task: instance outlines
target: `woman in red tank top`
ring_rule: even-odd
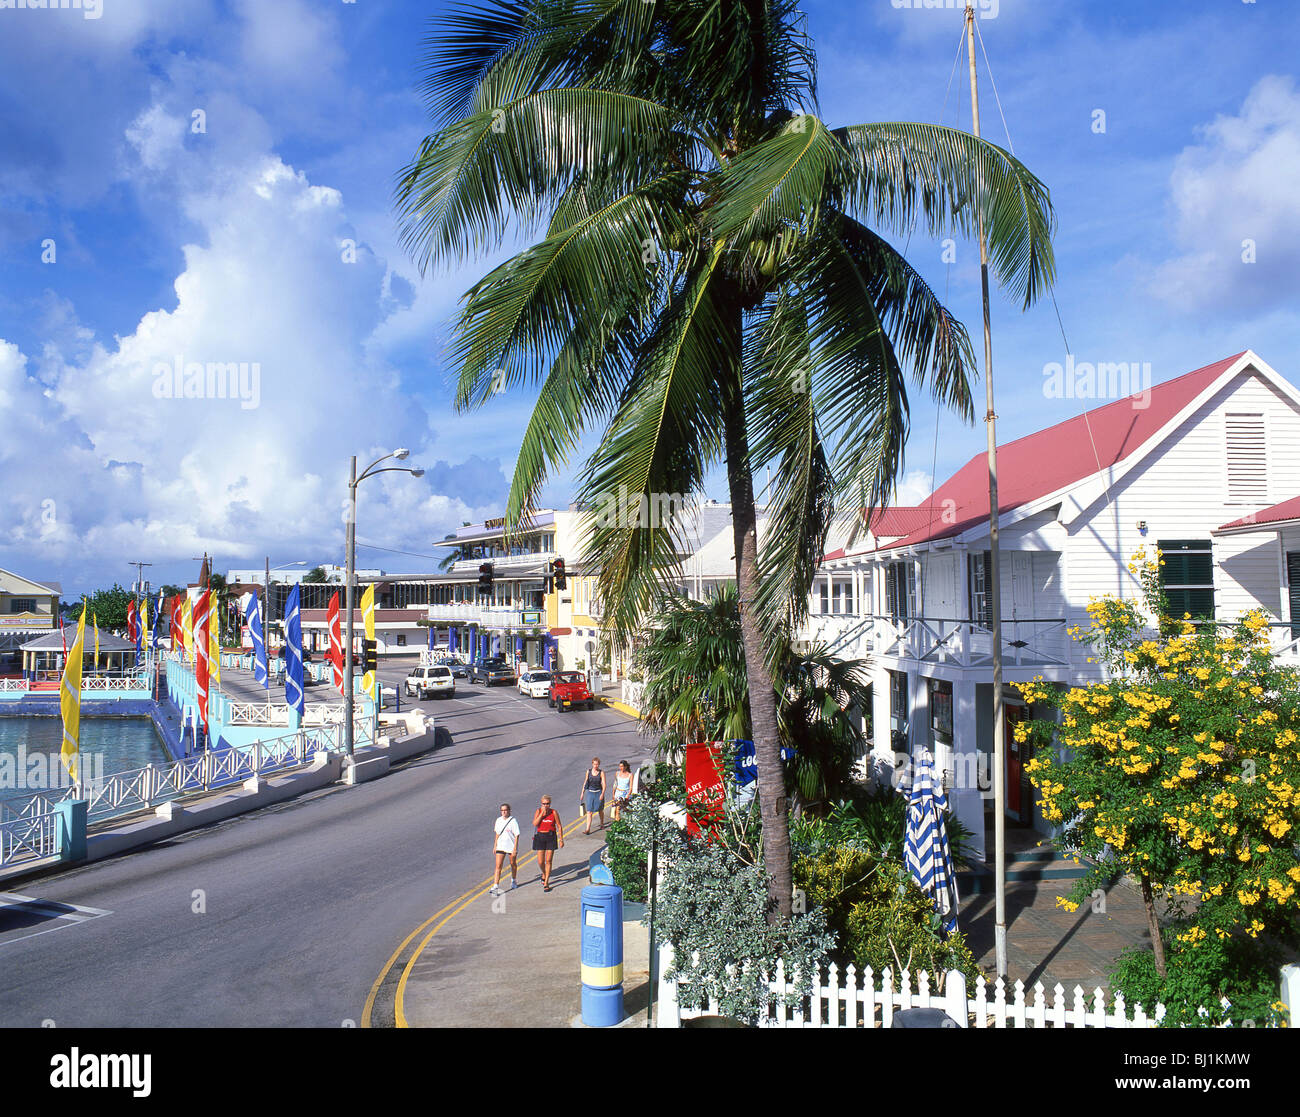
[[[549,883],[554,853],[557,847],[563,848],[564,843],[563,826],[558,814],[551,808],[551,797],[542,796],[539,807],[534,814],[533,824],[535,829],[533,848],[537,853],[542,876],[543,889],[548,892],[552,889]]]

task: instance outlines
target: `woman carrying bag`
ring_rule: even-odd
[[[600,766],[600,758],[592,759],[592,766],[586,773],[580,795],[586,814],[586,823],[585,834],[591,834],[590,821],[592,814],[599,814],[600,828],[604,827],[603,811],[606,788],[606,776]]]

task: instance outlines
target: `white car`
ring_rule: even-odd
[[[415,667],[404,681],[404,690],[406,695],[418,698],[431,698],[436,695],[455,696],[455,679],[450,667],[443,665],[432,665]]]
[[[532,698],[544,698],[548,696],[551,679],[550,672],[539,669],[529,669],[520,673],[517,684],[517,689],[523,694]]]

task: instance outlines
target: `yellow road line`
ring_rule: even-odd
[[[395,995],[394,1008],[395,1026],[399,1028],[409,1028],[404,1013],[404,999],[405,989],[411,972],[416,962],[433,937],[442,926],[476,899],[485,893],[492,883],[490,877],[464,902],[452,901],[459,905],[430,930],[408,961],[399,980]],[[583,818],[579,816],[564,832],[566,839],[582,823]],[[439,913],[420,926],[427,926],[430,921],[438,918]],[[418,933],[419,927],[408,939]],[[540,864],[535,855],[534,861]]]
[[[462,900],[480,886],[471,889],[436,912],[413,930],[396,949],[385,964],[379,976],[372,986],[365,1003],[362,1016],[361,1027],[370,1027],[373,1008],[378,992],[390,969],[405,947],[430,923]]]
[[[411,931],[390,956],[370,989],[363,1010],[361,1022],[362,1029],[372,1027],[373,1008],[380,990],[396,960],[418,934],[450,909],[455,907],[448,919],[483,893],[495,878],[495,873],[444,906]],[[401,996],[410,967],[409,962],[399,983],[396,1005],[396,1015],[400,1022],[397,1026],[406,1027],[401,1011]],[[429,934],[418,949],[422,950],[432,936],[443,924],[439,923]],[[580,816],[565,833],[566,838],[582,820]],[[508,858],[503,864],[503,874],[509,867]],[[525,859],[524,868],[530,863]],[[540,864],[534,855],[534,863]]]

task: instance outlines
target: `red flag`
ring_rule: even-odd
[[[209,663],[209,591],[203,591],[196,599],[193,612],[194,626],[195,676],[200,718],[207,734],[209,726],[208,709]]]
[[[701,824],[711,832],[716,828],[724,809],[725,793],[722,771],[723,757],[719,742],[686,744],[683,774],[686,793],[687,833],[696,836],[702,829]]]
[[[171,644],[173,651],[180,649],[182,642],[181,595],[174,595],[171,599],[170,624],[170,631]]]
[[[128,630],[128,637],[133,643],[138,641],[140,635],[139,630],[139,620],[136,603],[133,598],[128,604],[127,614]]]
[[[328,657],[333,669],[334,684],[340,694],[344,694],[344,655],[341,640],[341,630],[339,592],[335,591],[330,600],[328,616],[329,639],[330,643]]]

